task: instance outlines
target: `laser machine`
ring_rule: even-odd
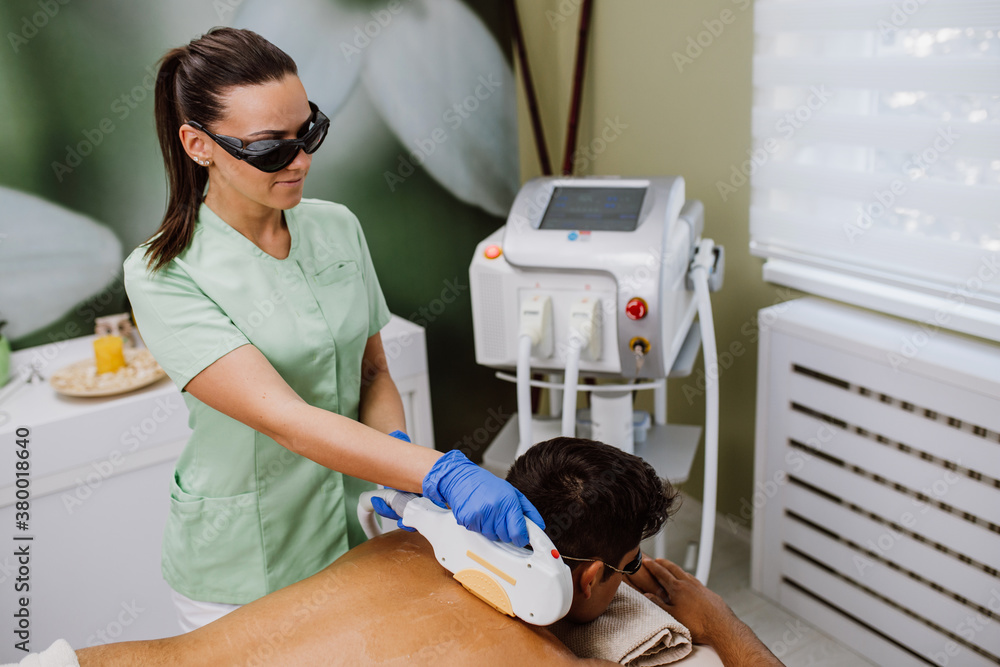
[[[706,369],[705,484],[700,544],[695,574],[701,582],[707,582],[714,530],[717,468],[718,396],[716,351],[709,292],[720,288],[724,270],[724,249],[701,237],[704,215],[701,201],[686,201],[682,176],[641,178],[539,178],[526,183],[516,197],[505,225],[478,244],[470,269],[476,362],[499,370],[496,376],[516,383],[517,413],[504,427],[484,454],[484,464],[500,474],[531,444],[559,435],[592,437],[640,455],[671,483],[687,480],[702,429],[666,423],[666,378],[690,374],[701,341]],[[633,410],[633,391],[653,389],[653,419]],[[531,387],[550,389],[549,414],[532,414]],[[590,392],[590,410],[577,412],[577,392]],[[662,534],[657,545],[658,556],[664,554]]]

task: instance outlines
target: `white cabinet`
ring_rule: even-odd
[[[762,310],[754,493],[742,506],[753,513],[753,588],[878,664],[900,667],[907,665],[993,665],[1000,659],[1000,632],[996,632],[1000,592],[1000,346],[954,335],[924,323],[911,323],[811,298],[788,302]]]
[[[30,650],[39,652],[59,637],[66,638],[75,649],[100,643],[171,636],[179,632],[169,590],[160,573],[160,548],[168,505],[168,484],[176,460],[189,435],[187,408],[176,387],[166,378],[146,388],[115,397],[85,399],[58,396],[46,382],[26,385],[0,406],[0,617],[9,629],[22,597],[29,598]],[[413,442],[433,447],[424,329],[395,316],[382,333],[390,370],[402,397]],[[92,354],[93,335],[14,352],[11,369],[36,362],[44,376]],[[17,529],[15,476],[17,428],[28,428],[31,502],[27,531]],[[19,565],[15,550],[28,545],[29,592],[16,592]],[[19,661],[24,654],[13,647],[18,638],[6,631],[0,643],[0,662]],[[32,536],[31,541],[13,538]]]

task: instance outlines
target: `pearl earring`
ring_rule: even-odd
[[[194,159],[199,165],[208,167],[211,163],[211,160],[203,160],[196,158],[194,158]]]

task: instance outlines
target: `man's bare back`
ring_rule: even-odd
[[[247,605],[196,631],[168,639],[101,646],[78,651],[81,666],[133,666],[312,665],[433,665],[437,667],[479,665],[612,665],[616,663],[578,659],[548,631],[500,614],[465,590],[434,558],[430,545],[420,534],[394,531],[356,547],[319,573]]]

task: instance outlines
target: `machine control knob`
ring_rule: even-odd
[[[634,297],[628,301],[625,308],[626,314],[631,320],[639,320],[645,317],[648,311],[648,307],[646,303],[642,298]]]

